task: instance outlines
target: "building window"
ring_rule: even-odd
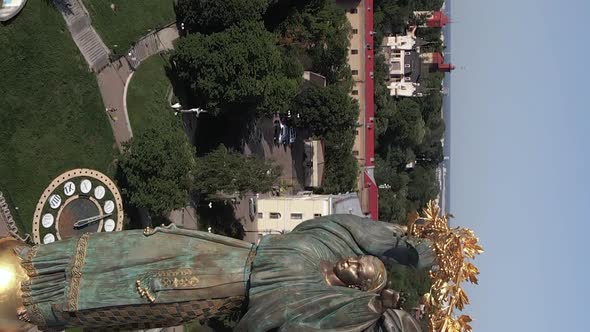
[[[353,150],[353,154],[354,156],[358,156],[359,155],[359,151],[355,150]]]
[[[358,95],[358,90],[352,90],[352,95]]]
[[[358,34],[358,29],[352,29],[352,34]]]
[[[314,216],[314,218],[318,218],[322,216],[322,214],[320,213],[315,213]]]
[[[352,75],[358,75],[358,70],[352,70]]]
[[[358,50],[356,49],[352,49],[351,52],[351,54],[356,55],[354,54],[358,54]]]
[[[291,219],[294,220],[302,220],[303,218],[303,217],[302,213],[291,213]]]
[[[260,213],[257,213],[257,217],[260,219],[264,218],[263,217],[263,213],[262,212],[258,212]]]
[[[271,212],[269,216],[270,219],[279,219],[281,218],[281,214],[277,212]]]
[[[357,8],[352,8],[351,10],[350,8],[350,13],[353,14],[359,13],[358,12]]]
[[[357,135],[359,135],[359,130],[354,130],[355,135],[359,136]]]

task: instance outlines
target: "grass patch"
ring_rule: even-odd
[[[45,1],[29,1],[23,11],[8,24],[0,27],[0,142],[0,189],[9,193],[19,211],[27,232],[31,232],[31,221],[36,203],[46,186],[57,176],[67,170],[80,167],[92,168],[113,175],[111,163],[116,152],[113,136],[94,75],[88,71],[88,67],[73,41],[60,13]]]
[[[102,37],[106,45],[116,53],[122,54],[135,42],[142,36],[148,33],[149,29],[155,29],[173,22],[176,18],[173,7],[174,0],[84,0],[84,4],[88,10],[91,16],[93,25]],[[111,10],[111,4],[115,4],[116,10]]]
[[[165,71],[165,66],[167,63],[165,56],[159,55],[154,55],[142,63],[133,76],[129,84],[127,95],[127,106],[130,122],[134,135],[138,135],[143,131],[151,127],[159,126],[165,123],[169,123],[180,122],[180,115],[177,120],[168,102],[168,94],[171,89],[171,85]]]

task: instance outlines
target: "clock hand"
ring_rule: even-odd
[[[112,213],[108,213],[110,214],[92,216],[92,217],[81,219],[74,223],[74,228],[79,228],[83,227],[87,225],[103,219],[112,215]]]

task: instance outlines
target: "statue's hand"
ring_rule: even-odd
[[[174,232],[178,230],[178,228],[174,223],[170,223],[167,227],[163,224],[160,226],[153,228],[149,227],[145,228],[143,232],[144,236],[150,236],[154,234],[159,232],[166,233],[170,233]]]
[[[400,295],[400,293],[392,289],[386,289],[388,288],[381,290],[380,297],[381,301],[384,308],[388,308],[397,309],[401,306],[400,300],[403,298]]]

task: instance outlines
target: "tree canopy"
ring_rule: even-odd
[[[201,193],[212,197],[216,194],[222,193],[228,195],[232,195],[237,192],[240,196],[248,192],[266,192],[271,191],[273,185],[276,184],[281,173],[280,168],[267,160],[260,159],[252,155],[246,156],[238,152],[228,149],[221,144],[217,149],[197,159],[196,166],[196,174],[194,182],[195,189]]]
[[[175,6],[178,22],[184,23],[189,32],[199,32],[206,33],[219,32],[238,23],[248,21],[260,21],[268,6],[268,0],[225,0],[221,1],[217,0],[179,0]]]
[[[118,176],[121,188],[129,203],[138,208],[146,208],[152,215],[160,217],[166,217],[168,213],[174,209],[182,207],[188,202],[189,192],[191,188],[192,174],[194,163],[194,151],[188,142],[185,134],[177,127],[164,125],[160,127],[148,129],[136,136],[126,145],[118,165]]]
[[[308,128],[314,136],[325,138],[332,133],[345,131],[352,132],[356,126],[359,114],[359,109],[358,102],[348,95],[347,91],[338,85],[330,85],[327,87],[323,87],[311,84],[306,88],[294,99],[294,108],[301,118],[295,118],[294,122],[296,126]]]
[[[359,171],[358,162],[352,152],[355,137],[351,129],[350,133],[346,132],[335,132],[327,136],[326,141],[324,182],[322,192],[327,193],[335,194],[356,191],[357,185],[357,178]]]
[[[267,114],[286,111],[285,108],[298,91],[302,73],[289,73],[288,77],[284,72],[283,59],[274,34],[267,31],[261,22],[250,22],[230,27],[226,30],[208,35],[198,33],[190,35],[180,40],[170,60],[178,76],[193,91],[194,103],[214,112],[234,110],[254,109]]]
[[[439,192],[439,185],[436,174],[436,169],[431,167],[424,167],[419,164],[414,170],[410,172],[410,181],[408,185],[408,199],[412,202],[408,211],[416,210],[426,206],[427,202],[436,198]]]
[[[355,136],[354,130],[357,125],[359,110],[358,102],[351,97],[343,86],[334,84],[323,87],[312,84],[306,87],[294,100],[293,108],[299,116],[293,118],[294,125],[308,129],[312,136],[323,139],[326,147],[325,156],[325,177],[322,189],[324,193],[341,193],[355,190],[358,171],[358,164],[352,152]]]
[[[295,45],[305,50],[311,61],[310,69],[326,77],[329,83],[346,82],[351,81],[351,73],[347,61],[351,28],[345,14],[345,10],[336,4],[335,0],[307,0],[296,2],[283,0],[274,2],[269,11],[282,19],[277,22],[270,18],[276,25],[274,29],[281,37],[281,44],[291,46]]]

